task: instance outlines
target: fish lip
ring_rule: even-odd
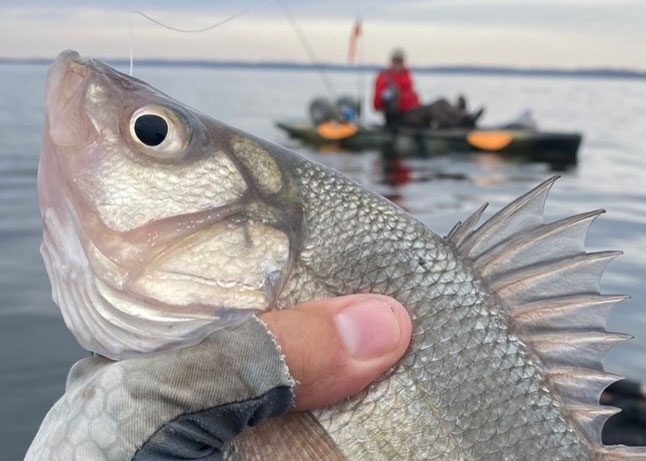
[[[48,70],[45,95],[47,124],[45,135],[50,137],[54,144],[58,146],[83,146],[92,142],[96,137],[96,131],[85,109],[85,95],[92,72],[90,62],[85,60],[76,51],[69,50],[61,52]]]
[[[80,90],[87,76],[88,70],[86,65],[76,51],[68,50],[60,53],[48,70],[46,86],[46,100],[47,112],[50,119],[55,115],[54,111],[57,105],[65,106],[69,103],[71,98]]]

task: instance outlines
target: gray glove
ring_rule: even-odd
[[[293,382],[273,336],[259,319],[254,317],[237,327],[218,331],[197,346],[158,353],[117,362],[101,357],[86,358],[76,363],[69,373],[65,393],[47,414],[26,456],[27,461],[59,460],[63,461],[128,460],[138,461],[192,459],[219,460],[228,456],[232,439],[246,428],[268,418],[286,413],[293,404]]]

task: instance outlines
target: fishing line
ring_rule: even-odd
[[[311,62],[315,67],[325,87],[332,97],[334,99],[336,99],[337,92],[325,68],[321,63],[313,47],[306,36],[292,11],[284,0],[276,0],[278,4],[282,9],[291,26],[295,32],[305,50],[308,55]]]
[[[214,29],[231,21],[255,9],[273,2],[275,0],[265,0],[257,2],[242,10],[216,23],[209,26],[197,29],[184,29],[166,24],[156,19],[141,11],[133,10],[132,13],[136,14],[162,27],[176,32],[185,33],[202,33]],[[133,43],[132,24],[129,20],[129,75],[132,76],[133,72]]]
[[[293,13],[285,1],[281,0],[264,0],[255,3],[244,9],[214,24],[204,27],[196,29],[186,29],[173,26],[162,22],[139,10],[133,10],[133,13],[138,15],[153,23],[170,30],[182,33],[202,33],[214,29],[227,23],[253,10],[266,5],[274,1],[278,3],[305,50],[311,62],[315,67],[324,85],[331,96],[335,99],[337,92],[330,78],[312,46]],[[130,75],[132,75],[133,64],[132,49],[132,29],[130,26]]]
[[[140,11],[136,10],[132,12],[160,26],[173,31],[184,33],[202,33],[214,29],[231,21],[251,11],[274,1],[275,0],[266,0],[257,2],[242,10],[212,25],[196,29],[184,29],[166,24]]]
[[[133,76],[133,40],[132,27],[132,23],[130,20],[128,24],[129,28],[129,76]]]

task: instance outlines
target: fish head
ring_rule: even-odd
[[[267,144],[208,117],[176,101],[138,79],[123,74],[98,61],[81,58],[75,51],[63,52],[49,70],[46,91],[46,121],[38,177],[39,195],[44,234],[41,250],[52,285],[53,299],[60,307],[67,325],[85,348],[114,359],[146,352],[196,343],[216,329],[232,325],[257,312],[272,308],[291,266],[300,230],[298,194],[280,156],[273,155]]]

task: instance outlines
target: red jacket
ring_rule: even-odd
[[[419,98],[413,87],[412,78],[409,69],[404,69],[403,72],[393,72],[390,68],[380,72],[375,83],[375,87],[373,104],[375,109],[381,111],[385,110],[385,106],[383,98],[383,94],[391,84],[398,88],[399,92],[399,111],[402,112],[416,107],[420,105]]]

